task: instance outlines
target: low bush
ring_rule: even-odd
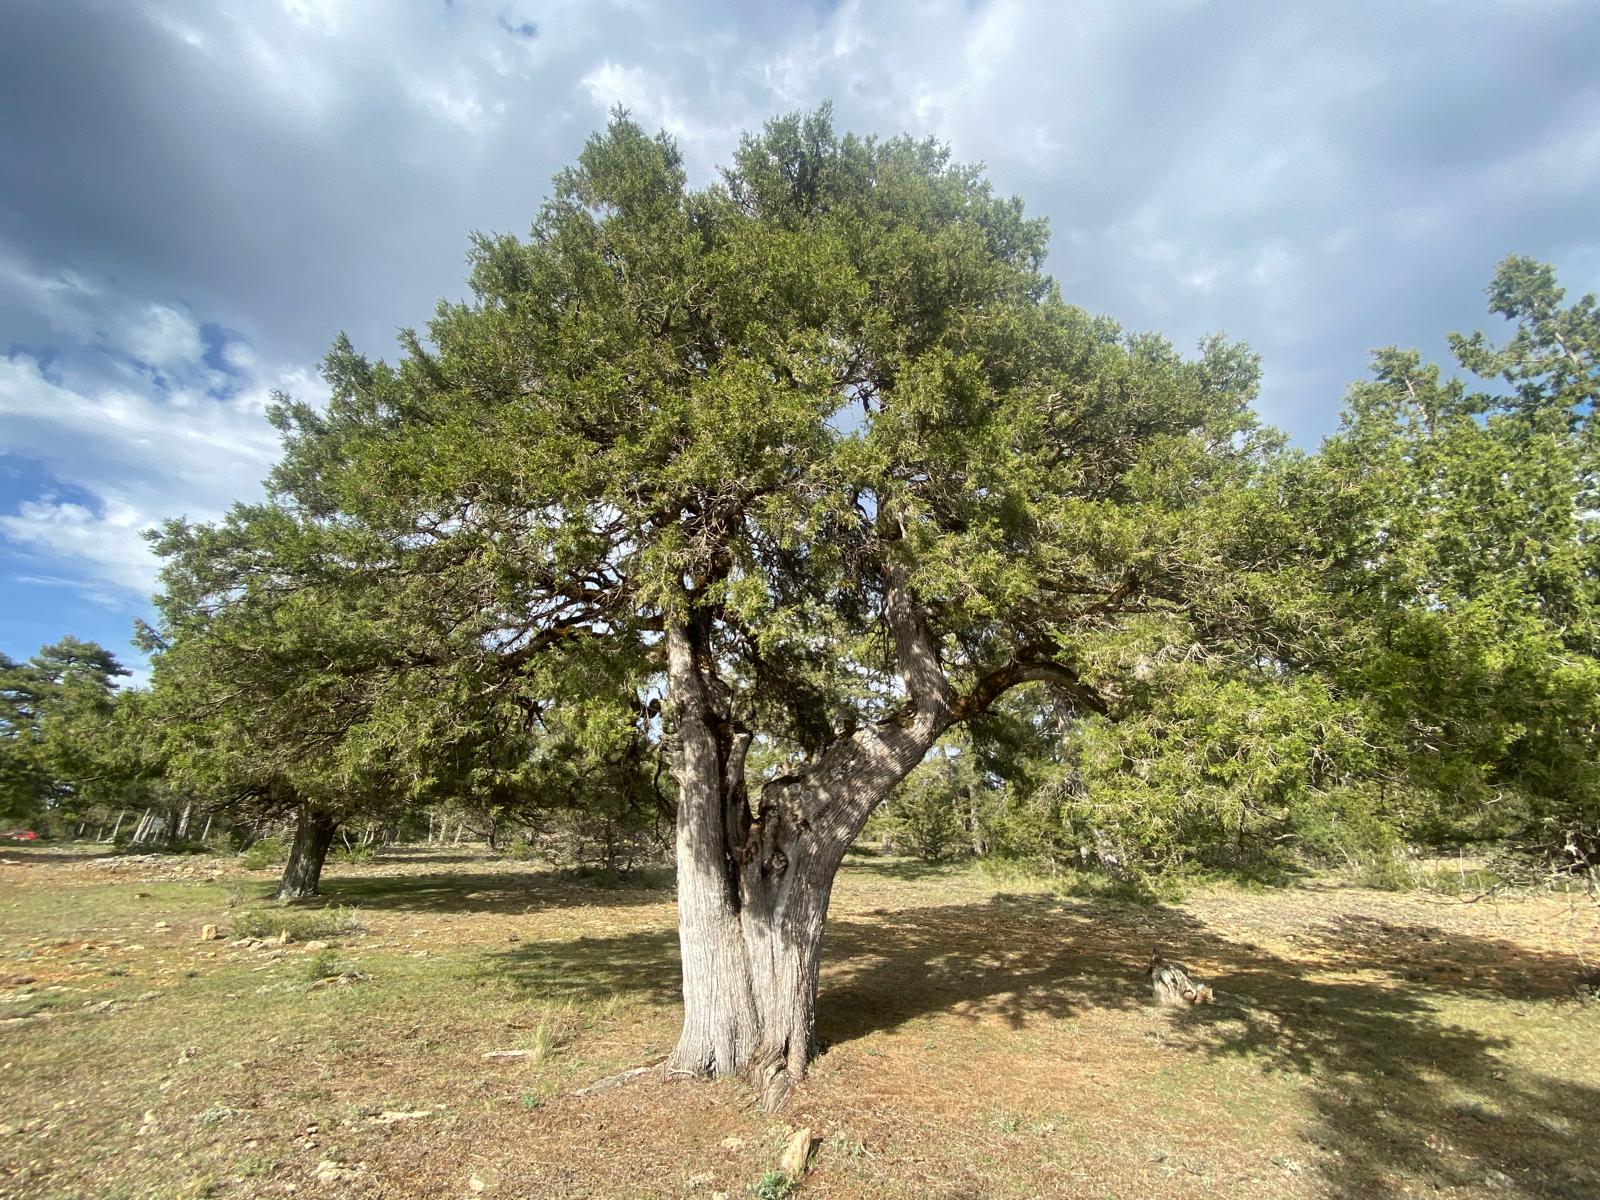
[[[326,939],[363,930],[355,911],[347,908],[330,908],[321,910],[255,909],[240,914],[233,919],[230,929],[235,937],[277,938],[287,933],[290,941],[304,941]]]
[[[284,841],[275,837],[268,837],[255,842],[240,853],[241,864],[245,869],[260,870],[282,863],[287,859],[288,847]]]

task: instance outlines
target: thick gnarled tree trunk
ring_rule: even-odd
[[[313,896],[318,893],[323,866],[339,822],[329,814],[310,805],[302,805],[298,811],[296,831],[276,895],[278,900],[295,900]]]
[[[1045,662],[1012,661],[979,679],[970,692],[958,696],[941,669],[930,635],[897,573],[886,586],[886,608],[907,701],[889,717],[838,739],[800,772],[765,784],[756,803],[747,794],[743,763],[751,735],[735,727],[728,693],[710,652],[709,618],[667,623],[668,682],[678,746],[674,768],[679,786],[677,838],[678,892],[685,1014],[683,1032],[666,1066],[672,1075],[747,1076],[760,1089],[767,1108],[780,1106],[816,1051],[815,1012],[822,940],[833,882],[843,857],[869,816],[951,725],[981,711],[1008,688],[1031,680],[1050,679],[1068,686],[1094,707],[1099,703],[1068,668]]]

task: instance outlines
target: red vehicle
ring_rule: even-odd
[[[31,830],[17,830],[0,833],[0,838],[19,841],[28,840],[26,841],[37,840],[38,836],[36,832]]]

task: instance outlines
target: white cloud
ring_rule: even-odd
[[[115,343],[131,357],[157,368],[179,367],[195,363],[201,358],[204,350],[199,324],[188,314],[167,304],[150,304],[133,316],[119,332]]]
[[[22,502],[18,513],[0,516],[0,532],[50,562],[85,569],[87,578],[79,592],[104,604],[107,595],[97,584],[111,584],[145,598],[155,590],[157,566],[141,535],[155,523],[151,515],[115,496],[106,498],[98,512],[85,505],[49,498]]]
[[[96,357],[82,351],[48,374],[37,359],[21,351],[0,357],[0,453],[37,462],[54,484],[0,516],[0,537],[43,570],[33,578],[57,587],[70,578],[85,597],[102,604],[119,589],[127,599],[148,597],[154,589],[158,565],[141,534],[166,518],[215,519],[235,500],[255,496],[278,451],[276,435],[262,415],[274,389],[316,399],[322,388],[306,369],[266,370],[248,345],[236,339],[225,343],[222,357],[236,375],[224,376],[200,360],[205,350],[196,320],[173,305],[133,302],[125,319],[111,323],[118,340],[101,350],[102,371],[92,369]],[[116,360],[126,357],[157,366],[177,382],[118,369]],[[224,395],[206,389],[220,380],[231,385]]]
[[[715,154],[726,150],[735,142],[741,127],[737,122],[722,124],[694,118],[690,114],[694,106],[675,97],[667,81],[653,72],[637,66],[624,66],[607,59],[581,79],[581,85],[597,109],[604,114],[616,107],[624,108],[647,129],[662,129],[680,142],[686,151]]]

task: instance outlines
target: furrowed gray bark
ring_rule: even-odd
[[[303,805],[298,809],[295,834],[276,895],[279,900],[301,899],[318,894],[321,875],[326,856],[338,826],[337,820],[330,815],[309,805]]]

